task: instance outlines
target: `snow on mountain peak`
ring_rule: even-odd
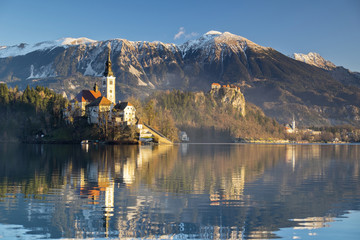
[[[243,37],[227,32],[222,33],[218,31],[211,30],[203,35],[199,38],[194,40],[190,40],[179,46],[179,48],[183,54],[183,58],[190,50],[190,52],[200,48],[207,49],[206,51],[209,52],[215,46],[220,46],[224,44],[228,45],[231,48],[235,51],[246,51],[248,46],[254,49],[265,49],[267,48],[256,44],[249,40]]]
[[[73,38],[67,37],[69,38],[63,38],[56,41],[62,45],[78,45],[82,44],[93,43],[97,41],[84,37],[78,38]]]
[[[210,30],[212,31],[209,31],[203,35],[221,35],[222,33],[218,31]]]
[[[316,66],[317,67],[322,68],[328,70],[332,70],[330,69],[336,68],[336,65],[329,61],[324,59],[320,54],[313,52],[309,52],[308,54],[296,53],[293,54],[293,59],[304,62],[305,63]]]
[[[7,46],[1,46],[0,49],[0,58],[12,57],[16,56],[25,55],[31,52],[36,51],[42,51],[52,49],[58,47],[66,47],[70,45],[76,45],[92,43],[96,42],[97,41],[93,40],[87,38],[84,37],[80,38],[63,38],[58,40],[52,41],[45,41],[37,43],[32,45],[24,43],[18,44],[19,45]]]

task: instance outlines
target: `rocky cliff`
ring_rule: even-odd
[[[233,107],[236,110],[240,112],[243,117],[247,116],[246,115],[245,104],[245,98],[243,94],[241,93],[240,88],[233,86],[226,86],[228,87],[215,88],[211,89],[209,93],[211,97],[215,100],[215,103],[219,102],[225,105],[229,105]]]

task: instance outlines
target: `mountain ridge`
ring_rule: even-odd
[[[118,100],[123,100],[132,95],[143,98],[158,90],[178,89],[188,91],[209,90],[211,83],[216,82],[223,84],[233,84],[241,88],[246,100],[254,103],[263,109],[266,114],[277,119],[281,123],[289,122],[294,114],[300,125],[359,124],[360,119],[359,115],[360,97],[357,79],[352,73],[338,67],[331,71],[290,58],[270,47],[263,47],[245,38],[227,32],[223,33],[211,31],[196,39],[186,42],[180,46],[161,42],[131,41],[124,39],[116,39],[101,41],[91,41],[83,44],[60,46],[39,51],[30,52],[25,55],[2,58],[0,49],[0,81],[23,88],[28,84],[32,85],[39,84],[50,87],[58,92],[65,92],[69,97],[73,96],[80,90],[92,87],[104,70],[107,53],[107,44],[111,43],[111,55],[114,73],[117,78],[116,84]]]
[[[329,61],[324,59],[320,54],[313,52],[309,52],[308,54],[296,53],[295,53],[291,56],[296,60],[304,62],[308,64],[313,65],[326,70],[331,70],[337,67],[336,66],[336,65]]]
[[[333,63],[330,61],[323,58],[320,54],[313,52],[309,52],[308,54],[296,53],[294,53],[291,57],[296,60],[321,68],[328,71],[331,75],[333,78],[346,85],[360,87],[360,73],[350,71],[350,70],[345,68],[341,66],[337,66]]]

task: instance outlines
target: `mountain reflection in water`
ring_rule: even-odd
[[[21,236],[25,238],[40,236],[44,238],[154,238],[247,239],[262,239],[278,237],[275,233],[281,228],[306,229],[314,230],[328,226],[336,217],[342,216],[350,210],[359,210],[360,204],[360,145],[234,145],[185,144],[170,146],[127,146],[29,145],[1,144],[0,152],[0,237],[13,236],[16,228],[10,226],[21,226],[22,231]]]

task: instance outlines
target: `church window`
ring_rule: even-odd
[[[114,84],[113,83],[113,81],[110,81],[110,85]]]
[[[105,79],[103,82],[103,85],[107,84],[106,83]]]
[[[112,90],[110,90],[110,93],[112,93]]]

